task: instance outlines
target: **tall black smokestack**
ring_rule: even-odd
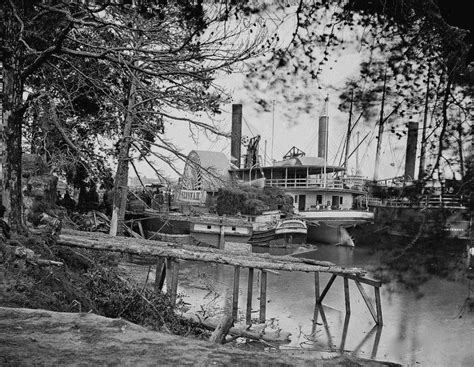
[[[323,113],[319,118],[319,122],[318,143],[318,156],[327,160],[328,128],[329,121],[328,110],[328,102],[329,98],[326,96]]]
[[[240,169],[241,163],[241,145],[242,123],[242,104],[232,104],[232,122],[231,145],[231,162]]]
[[[417,149],[418,129],[418,122],[411,121],[413,122],[409,122],[408,129],[407,146],[406,151],[405,168],[405,172],[404,177],[405,181],[410,181],[414,179],[415,172],[416,154]]]

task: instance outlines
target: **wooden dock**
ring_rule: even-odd
[[[330,262],[287,256],[275,256],[267,254],[250,254],[230,252],[221,249],[209,248],[187,245],[179,245],[160,241],[123,237],[115,237],[96,232],[83,232],[64,229],[57,244],[64,246],[77,247],[95,250],[111,251],[141,256],[155,256],[157,260],[155,287],[156,291],[161,291],[166,281],[167,291],[170,295],[172,300],[176,301],[179,269],[179,260],[210,262],[234,266],[232,316],[236,321],[238,310],[238,297],[240,285],[240,275],[241,269],[248,268],[248,285],[246,315],[246,323],[251,324],[251,311],[254,274],[256,270],[260,272],[260,303],[259,322],[266,322],[267,282],[268,273],[275,271],[293,271],[314,273],[315,289],[315,304],[321,304],[335,280],[338,276],[343,278],[346,314],[351,314],[349,290],[349,281],[353,281],[359,290],[377,326],[383,324],[382,309],[380,298],[380,282],[365,277],[366,271],[359,268],[345,268]],[[320,272],[331,274],[331,278],[320,293]],[[375,288],[375,306],[373,305],[362,284]]]

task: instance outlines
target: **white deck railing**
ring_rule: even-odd
[[[280,179],[266,179],[265,186],[270,186],[284,188],[314,188],[345,189],[349,189],[364,192],[365,190],[363,185],[363,181],[360,182],[360,185],[352,180],[347,181],[343,179],[327,179],[325,180],[321,178],[284,178]]]
[[[344,189],[343,180],[328,179],[325,181],[319,178],[290,178],[286,179],[266,179],[265,186],[271,186],[285,188],[329,188]]]
[[[416,201],[407,199],[408,198],[392,199],[368,198],[368,205],[371,206],[403,207],[443,207],[460,208],[464,208],[464,204],[460,198],[455,197],[436,195],[438,196],[423,197]]]

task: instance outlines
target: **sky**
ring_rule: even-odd
[[[325,96],[329,96],[329,130],[328,163],[337,165],[340,160],[342,146],[348,124],[348,113],[338,111],[339,95],[342,91],[347,80],[358,76],[360,62],[363,56],[356,32],[338,35],[349,40],[348,48],[330,56],[330,60],[317,83],[296,77],[289,81],[284,93],[302,94],[306,97],[295,103],[289,103],[282,97],[283,89],[271,88],[269,79],[256,81],[249,80],[243,73],[219,75],[215,83],[224,87],[232,98],[232,102],[222,106],[222,113],[218,124],[223,131],[230,132],[232,103],[239,103],[243,105],[243,136],[253,137],[261,134],[260,153],[262,157],[266,154],[268,165],[271,158],[279,160],[294,146],[305,152],[307,156],[317,156],[318,120],[323,109]],[[179,147],[184,154],[188,154],[191,150],[206,150],[222,152],[230,159],[230,139],[222,137],[209,137],[201,131],[193,137],[186,123],[175,122],[165,125],[166,137]],[[403,175],[405,137],[399,140],[388,134],[384,134],[379,179]],[[369,134],[359,149],[359,164],[363,175],[372,178],[374,173],[376,138],[375,121],[362,121],[354,131],[351,146],[356,147],[356,132],[360,131],[360,139]],[[137,166],[141,175],[148,177],[155,177],[154,170],[140,162]],[[290,20],[281,29],[282,43],[286,42],[285,35],[289,35],[294,24]],[[172,170],[161,163],[156,161],[157,166],[170,178],[177,180],[177,176]],[[349,173],[355,173],[356,163],[354,153],[349,163]],[[271,106],[275,100],[274,109],[263,109],[258,100],[264,100]],[[183,172],[184,162],[177,165]],[[258,88],[249,89],[250,85]],[[241,152],[245,154],[245,146]],[[274,134],[271,133],[274,125]]]

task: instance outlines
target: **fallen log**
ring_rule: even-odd
[[[264,324],[254,324],[250,327],[238,324],[230,328],[227,334],[230,335],[249,339],[274,343],[289,343],[291,333],[278,330],[272,331],[267,330],[267,326]],[[191,314],[183,315],[184,319],[185,318],[199,324],[209,330],[214,331],[218,326],[218,320],[211,318],[202,319],[196,315]]]
[[[181,248],[187,250],[191,250],[195,252],[211,253],[216,254],[223,254],[228,255],[229,251],[211,247],[206,247],[184,244],[178,244],[172,241],[161,241],[137,238],[136,243],[148,245],[157,245],[175,248]],[[329,266],[335,266],[335,264],[331,262],[297,257],[286,255],[271,255],[267,253],[252,253],[251,255],[242,253],[238,256],[250,256],[253,258],[258,258],[265,259],[272,258],[273,261],[277,260],[284,262],[305,263],[314,265]],[[96,232],[86,232],[67,229],[62,231],[63,236],[74,236],[84,237],[96,240],[108,239],[113,238],[117,241],[126,243],[131,238],[121,237],[114,237],[104,233]]]
[[[234,322],[233,318],[231,316],[227,315],[220,320],[220,321],[216,327],[210,338],[210,341],[217,344],[223,344],[225,340],[225,338],[228,333]]]
[[[103,234],[92,236],[89,233],[86,235],[81,234],[77,235],[62,234],[58,243],[60,245],[74,247],[79,247],[98,250],[112,251],[144,256],[151,256],[172,257],[183,260],[213,262],[235,266],[247,267],[261,269],[313,272],[318,271],[330,273],[349,274],[360,276],[366,273],[365,270],[358,268],[344,268],[331,263],[319,264],[320,265],[306,263],[300,259],[294,258],[290,261],[285,257],[261,256],[237,254],[233,253],[229,254],[221,250],[206,251],[199,247],[191,246],[177,246],[157,241],[143,240],[109,236]]]

